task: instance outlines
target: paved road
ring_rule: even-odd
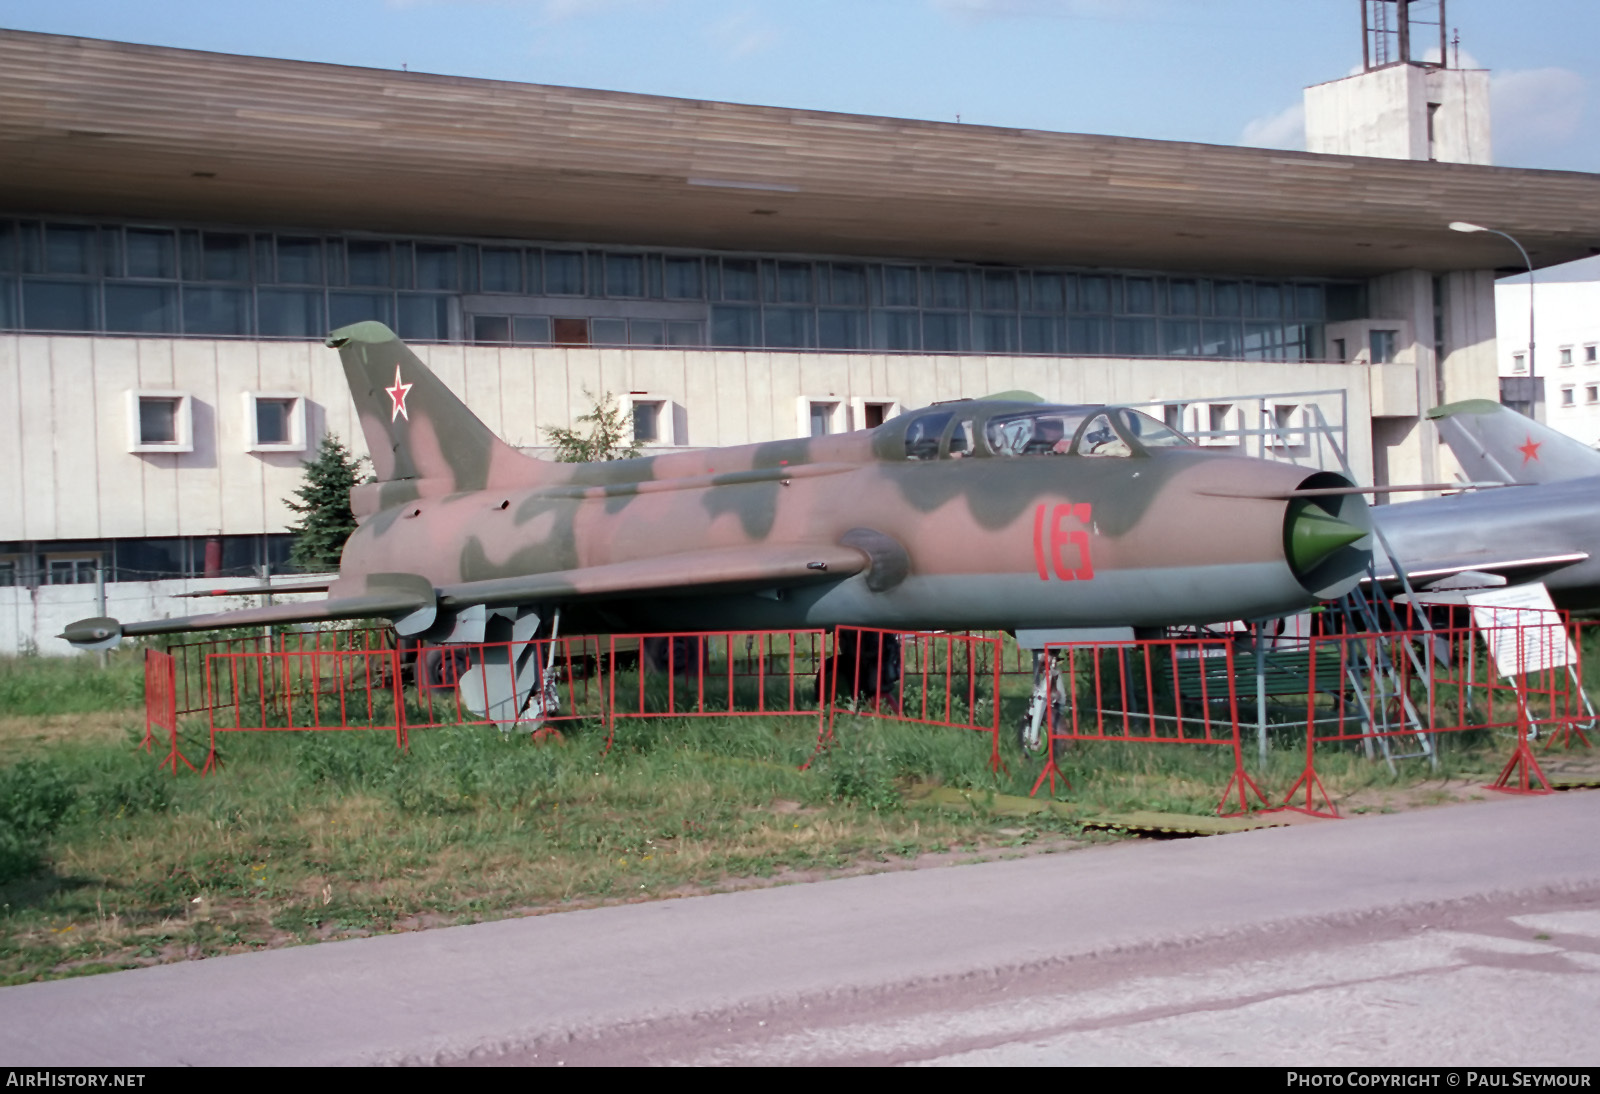
[[[7,1064],[790,1062],[950,1062],[1600,1063],[1600,855],[1594,851],[1600,793],[1564,793],[1195,840],[1127,843],[1003,862],[898,873],[348,941],[0,989],[0,1060]]]

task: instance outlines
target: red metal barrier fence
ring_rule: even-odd
[[[210,740],[204,771],[215,767],[218,732],[393,730],[398,748],[408,747],[410,731],[452,725],[497,725],[506,730],[524,724],[543,732],[561,722],[601,715],[594,702],[598,693],[588,686],[597,658],[593,639],[554,640],[385,648],[326,648],[313,642],[298,650],[220,652],[205,655],[205,674]]]
[[[998,772],[1003,766],[999,751],[1002,644],[997,637],[956,633],[898,632],[880,629],[841,626],[835,630],[833,654],[827,665],[827,725],[817,744],[819,752],[832,742],[835,716],[841,714],[894,719],[929,726],[968,729],[991,735],[990,767]]]
[[[606,752],[613,746],[616,720],[693,717],[797,716],[816,717],[821,737],[822,713],[817,676],[825,633],[815,629],[790,631],[728,631],[612,636],[606,637],[602,672],[605,690]]]
[[[176,720],[184,713],[206,713],[211,742],[202,770],[214,767],[219,732],[372,729],[393,731],[402,749],[411,730],[463,724],[546,730],[581,719],[600,719],[610,749],[617,719],[755,715],[816,717],[818,752],[832,743],[835,718],[847,714],[989,733],[991,768],[1001,770],[1002,683],[1020,660],[1000,637],[840,627],[829,643],[821,630],[705,632],[396,648],[390,631],[369,627],[183,644],[146,654],[146,749],[160,729],[171,743],[161,766],[195,765],[180,750]],[[1281,706],[1304,702],[1305,720],[1277,729],[1304,727],[1305,767],[1280,806],[1320,816],[1338,816],[1316,771],[1317,746],[1360,741],[1368,755],[1406,739],[1428,754],[1436,734],[1474,730],[1514,732],[1518,742],[1493,788],[1518,792],[1549,791],[1530,742],[1588,745],[1596,717],[1582,691],[1582,629],[1552,614],[1496,609],[1516,624],[1491,627],[1460,625],[1365,635],[1323,635],[1271,652]],[[1048,754],[1032,793],[1063,778],[1057,750],[1074,741],[1215,745],[1232,749],[1234,767],[1217,812],[1235,816],[1266,800],[1243,768],[1237,688],[1250,691],[1253,658],[1236,659],[1234,638],[1216,637],[1051,645],[1043,651],[1057,672],[1043,708]]]
[[[147,648],[144,652],[144,668],[146,724],[141,746],[147,751],[153,751],[156,730],[161,730],[168,743],[168,751],[160,766],[172,768],[175,774],[180,759],[194,771],[194,765],[183,756],[178,745],[175,678],[175,662],[172,656],[160,650]]]
[[[1595,721],[1582,689],[1581,641],[1572,640],[1576,630],[1553,612],[1515,615],[1519,623],[1488,628],[1463,626],[1375,634],[1313,637],[1310,644],[1304,768],[1279,807],[1326,818],[1339,815],[1315,769],[1318,745],[1360,741],[1366,749],[1398,740],[1415,743],[1422,754],[1432,754],[1437,735],[1475,731],[1513,732],[1517,741],[1497,779],[1487,788],[1516,793],[1548,793],[1551,788],[1529,744],[1543,730],[1548,745],[1558,740],[1569,745],[1574,737],[1587,746],[1585,731]]]
[[[1253,798],[1266,806],[1265,796],[1244,769],[1240,746],[1233,642],[1227,638],[1206,639],[1185,638],[1102,643],[1047,644],[1044,651],[1049,673],[1059,673],[1059,683],[1050,680],[1046,761],[1031,791],[1035,796],[1048,781],[1052,795],[1062,775],[1056,761],[1057,746],[1072,742],[1115,742],[1222,746],[1232,749],[1233,770],[1217,808],[1219,815],[1234,816],[1250,812]]]
[[[229,653],[252,653],[375,650],[389,649],[395,645],[394,631],[386,625],[308,629],[282,629],[269,633],[228,637],[213,637],[168,643],[165,650],[175,660],[175,710],[178,715],[204,714],[208,709],[206,686],[206,659],[210,654]]]

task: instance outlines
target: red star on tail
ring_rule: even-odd
[[[391,422],[400,417],[405,417],[409,422],[409,417],[405,403],[407,396],[413,385],[402,381],[399,365],[397,363],[394,385],[384,390],[391,397],[392,403]]]
[[[1519,446],[1518,451],[1522,452],[1524,459],[1524,465],[1532,461],[1539,460],[1538,451],[1543,442],[1534,442],[1529,434],[1524,446]]]

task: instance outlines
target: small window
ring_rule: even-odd
[[[1592,364],[1597,362],[1597,347],[1594,343],[1584,346],[1584,362],[1587,364]]]
[[[631,403],[634,443],[641,445],[671,445],[676,443],[673,407],[673,402],[664,395],[647,392],[632,392],[629,396]]]
[[[1527,369],[1526,358],[1524,354],[1519,353],[1513,355],[1512,361],[1513,373],[1525,373]]]
[[[83,556],[49,556],[46,561],[45,583],[52,585],[79,584],[90,584],[95,582],[99,561],[99,555],[87,555]]]
[[[127,419],[130,453],[193,452],[191,399],[187,393],[174,391],[128,391]]]
[[[304,400],[295,393],[273,392],[248,392],[243,395],[247,442],[246,449],[253,452],[296,452],[305,450],[305,413]]]
[[[1600,385],[1590,384],[1585,386],[1585,404],[1592,405],[1600,404]]]
[[[590,324],[591,343],[597,345],[626,345],[628,341],[627,321],[622,319],[591,319]]]
[[[1573,357],[1572,346],[1560,347],[1559,356],[1559,364],[1562,366],[1569,366],[1573,364]]]
[[[809,413],[809,435],[813,437],[826,436],[833,432],[833,418],[838,404],[827,402],[811,402]]]
[[[859,430],[876,428],[900,413],[901,407],[898,401],[882,398],[854,398],[850,400],[851,422],[850,428]]]
[[[659,438],[659,420],[661,407],[659,403],[635,401],[633,405],[633,438],[636,443],[644,444],[656,442]]]
[[[21,584],[21,567],[20,560],[16,557],[0,558],[0,587],[13,587]]]
[[[1369,332],[1370,361],[1374,364],[1394,363],[1397,351],[1399,331],[1394,330],[1375,330]]]
[[[551,342],[551,320],[546,317],[515,317],[512,321],[512,333],[514,341],[519,344],[547,344]]]
[[[488,316],[478,315],[472,317],[473,342],[477,344],[502,344],[511,341],[512,328],[510,316]]]
[[[1565,386],[1561,388],[1560,397],[1560,405],[1563,407],[1571,407],[1575,405],[1575,392],[1573,386]]]
[[[139,444],[144,445],[164,445],[177,443],[177,411],[179,404],[178,399],[152,398],[141,399],[139,407]]]

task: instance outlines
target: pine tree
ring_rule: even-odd
[[[576,418],[576,423],[590,425],[585,436],[576,430],[553,426],[544,426],[544,431],[554,445],[556,462],[596,462],[638,457],[642,451],[632,439],[633,424],[632,414],[623,412],[608,392],[597,398],[586,387],[583,394],[592,404],[590,411]]]
[[[292,564],[303,573],[337,570],[344,544],[356,526],[350,503],[350,491],[358,482],[362,459],[354,458],[334,433],[323,435],[316,458],[303,464],[305,482],[295,493],[300,500],[285,499],[285,504],[301,518],[290,530],[294,536],[290,557]]]

